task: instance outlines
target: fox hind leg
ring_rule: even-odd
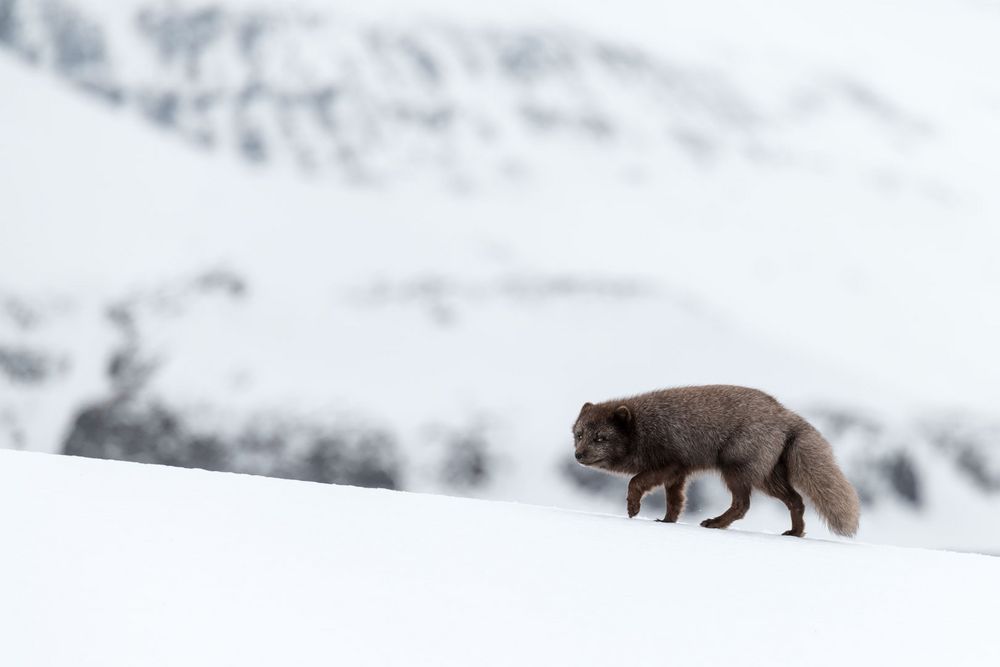
[[[801,496],[792,486],[788,476],[787,468],[783,461],[779,462],[760,486],[762,491],[782,501],[786,506],[791,514],[792,526],[790,530],[784,532],[783,535],[801,537],[805,534],[804,525],[804,502]]]
[[[725,528],[735,521],[742,518],[749,509],[752,486],[743,476],[736,472],[723,470],[723,476],[724,480],[732,495],[732,504],[722,515],[702,521],[701,526],[709,528]]]

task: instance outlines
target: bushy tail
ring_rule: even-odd
[[[815,428],[804,423],[787,452],[787,459],[790,481],[795,488],[805,493],[834,533],[844,536],[853,536],[858,529],[860,510],[858,495],[835,461],[831,446]]]

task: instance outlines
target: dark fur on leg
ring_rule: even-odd
[[[687,478],[685,474],[680,474],[676,480],[672,483],[665,484],[666,502],[666,513],[664,518],[658,521],[669,523],[673,523],[678,520],[683,511],[685,502],[685,490]]]

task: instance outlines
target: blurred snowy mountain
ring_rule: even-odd
[[[986,6],[923,2],[892,11],[849,2],[842,18],[803,23],[790,8],[760,6],[760,24],[713,23],[703,10],[672,3],[581,4],[579,13],[550,1],[538,22],[516,1],[510,19],[440,0],[390,13],[313,3],[0,1],[0,178],[4,184],[0,262],[0,446],[599,509],[618,509],[624,482],[584,471],[569,460],[569,425],[582,402],[676,384],[722,382],[760,386],[815,420],[832,441],[867,505],[861,536],[869,540],[1000,551],[1000,364],[994,347],[1000,333],[996,166],[1000,87],[989,75],[1000,15]],[[693,490],[693,513],[724,503],[719,484],[707,479]],[[618,14],[644,11],[655,30],[641,31]],[[943,34],[952,46],[945,65],[928,44]]]
[[[543,169],[539,153],[590,152],[609,162],[609,176],[635,180],[670,159],[683,159],[683,168],[732,156],[754,162],[874,173],[876,162],[887,161],[876,178],[924,189],[935,196],[947,196],[945,185],[908,173],[902,154],[917,147],[933,129],[924,119],[878,92],[865,78],[822,72],[790,87],[781,99],[762,102],[755,92],[710,64],[671,59],[578,30],[556,26],[517,28],[403,18],[376,22],[334,10],[226,3],[125,2],[104,11],[74,0],[6,1],[0,10],[0,42],[26,60],[59,73],[81,89],[129,109],[199,145],[232,151],[252,162],[292,163],[306,170],[330,170],[346,179],[362,181],[411,180],[429,175],[464,188],[496,175],[520,179]],[[801,136],[840,125],[850,127],[867,148],[861,153],[853,143],[811,147]]]

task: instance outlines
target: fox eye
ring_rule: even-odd
[[[575,433],[574,436],[575,440],[579,440],[582,438],[582,434],[580,433]]]
[[[595,442],[602,443],[600,442],[605,442],[606,438],[602,436],[598,436],[595,438]]]

